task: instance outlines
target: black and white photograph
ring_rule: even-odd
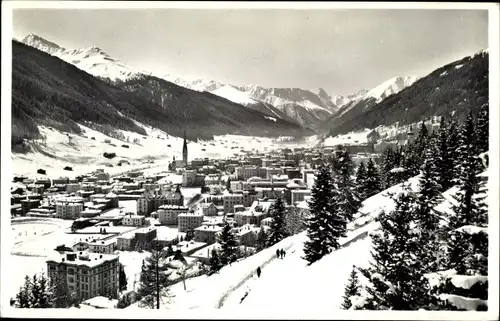
[[[270,2],[3,1],[2,12],[1,308],[1,317],[62,318],[144,318],[484,320],[498,320],[499,118],[499,5],[495,3]]]

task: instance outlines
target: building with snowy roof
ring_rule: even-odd
[[[95,297],[101,295],[117,298],[119,287],[119,259],[117,255],[98,254],[81,251],[79,252],[67,253],[56,255],[46,261],[47,265],[47,272],[50,279],[56,281],[65,280],[70,293],[75,293],[79,298],[86,299]]]
[[[190,230],[193,230],[198,227],[202,225],[203,219],[203,214],[197,213],[182,213],[177,216],[178,224],[178,228],[179,232],[186,232]]]
[[[194,240],[197,242],[203,242],[208,244],[212,244],[216,242],[217,238],[217,235],[222,231],[222,227],[215,225],[203,225],[194,229]]]

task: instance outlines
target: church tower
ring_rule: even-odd
[[[186,137],[186,131],[184,131],[184,140],[183,149],[182,154],[183,152],[183,158],[184,166],[187,167],[188,163],[188,151]]]

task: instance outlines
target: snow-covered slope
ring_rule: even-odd
[[[224,85],[210,92],[216,95],[227,99],[240,104],[245,105],[254,104],[258,103],[258,101],[254,99],[246,92],[241,91],[237,89],[234,87],[228,85]]]
[[[53,128],[38,126],[43,138],[30,142],[33,151],[26,153],[13,153],[11,157],[13,165],[13,175],[25,175],[31,178],[41,167],[47,171],[47,176],[52,178],[62,176],[73,177],[93,171],[98,168],[104,168],[106,172],[113,174],[145,168],[166,168],[173,158],[182,159],[183,138],[169,135],[163,131],[140,123],[134,122],[145,129],[147,137],[131,131],[116,130],[116,132],[122,134],[125,140],[121,140],[105,135],[86,126],[79,124],[83,132],[79,135],[65,133]],[[195,158],[226,158],[240,155],[241,149],[263,152],[267,150],[282,148],[284,144],[273,138],[233,135],[220,135],[209,141],[188,141],[188,151],[189,161]],[[291,143],[287,146],[291,148],[309,146],[316,143],[314,135],[301,142]],[[111,153],[116,153],[116,157],[110,160],[103,157],[104,152]],[[120,160],[127,160],[131,165],[116,166]],[[63,169],[66,165],[72,167],[74,171],[67,171]],[[154,163],[146,163],[150,160],[154,160]],[[121,145],[128,145],[127,149]],[[105,165],[114,165],[109,168]]]
[[[402,190],[402,185],[396,185],[366,200],[352,223],[348,225],[347,237],[341,239],[342,248],[332,253],[313,265],[307,267],[307,262],[302,259],[304,242],[307,238],[304,232],[285,239],[275,245],[252,256],[221,269],[219,273],[209,276],[200,276],[186,281],[187,288],[185,292],[182,284],[176,284],[171,287],[173,297],[171,303],[163,306],[171,313],[209,312],[221,317],[235,317],[244,313],[248,316],[269,318],[274,316],[282,318],[312,317],[331,318],[339,308],[346,281],[353,264],[362,266],[369,260],[371,247],[369,233],[378,228],[378,223],[373,220],[383,211],[390,211],[396,206],[390,195]],[[275,259],[276,248],[286,250],[285,259]],[[417,189],[418,176],[408,180],[411,189]],[[259,279],[255,274],[255,269],[260,266],[263,272]],[[128,308],[137,309],[137,303]]]
[[[402,76],[392,78],[369,90],[362,90],[345,103],[335,116],[335,117],[339,118],[348,113],[349,111],[357,109],[361,106],[363,111],[365,111],[391,95],[398,93],[405,88],[410,86],[420,78],[413,76]]]
[[[32,47],[33,47],[57,57],[83,70],[92,75],[113,80],[126,80],[130,78],[136,77],[141,74],[141,73],[126,65],[122,62],[111,57],[101,49],[94,46],[86,49],[67,49],[45,39],[33,34],[30,34],[23,39],[22,42]]]
[[[374,88],[370,90],[366,93],[365,98],[375,98],[377,103],[381,101],[390,95],[395,94],[399,92],[406,87],[411,86],[414,82],[418,80],[418,77],[414,76],[404,76],[402,77],[395,77],[386,81]]]

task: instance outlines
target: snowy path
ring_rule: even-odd
[[[260,278],[255,275],[236,291],[229,296],[222,308],[223,310],[245,312],[259,311],[273,313],[284,308],[301,313],[313,311],[316,309],[331,310],[333,314],[339,307],[347,279],[353,265],[366,264],[371,242],[369,238],[365,237],[353,242],[349,247],[339,249],[323,260],[310,266],[302,259],[303,253],[302,248],[292,247],[284,259],[278,259],[263,269]],[[310,293],[324,293],[319,300],[317,295],[310,296]],[[245,296],[248,293],[242,302],[241,298]]]
[[[255,273],[234,290],[230,291],[225,301],[221,304],[220,308],[229,309],[236,307],[246,307],[255,305],[251,302],[262,302],[262,296],[266,297],[269,296],[269,300],[263,300],[268,304],[272,304],[273,300],[272,297],[275,292],[283,293],[283,289],[290,289],[291,285],[296,288],[312,287],[307,278],[296,278],[295,275],[301,275],[307,271],[312,271],[318,266],[319,262],[310,267],[307,267],[307,262],[302,259],[303,253],[303,242],[293,242],[286,251],[286,256],[282,259],[276,259],[270,262],[267,266],[261,267],[262,273],[259,279]],[[354,263],[360,257],[349,257],[349,253],[355,248],[362,246],[363,250],[369,247],[370,240],[366,238],[369,232],[377,228],[377,222],[368,222],[370,223],[348,232],[347,237],[341,240],[341,248],[330,255],[329,257],[343,257],[340,264],[336,263],[332,268],[339,269],[345,274],[345,278],[340,277],[336,279],[335,285],[339,288],[344,289],[344,283],[347,279],[347,276]],[[361,258],[364,264],[366,256],[362,254]],[[295,300],[293,297],[288,300]],[[283,271],[288,271],[284,275]],[[296,293],[296,291],[291,291],[291,293]],[[272,309],[271,305],[268,309]]]

